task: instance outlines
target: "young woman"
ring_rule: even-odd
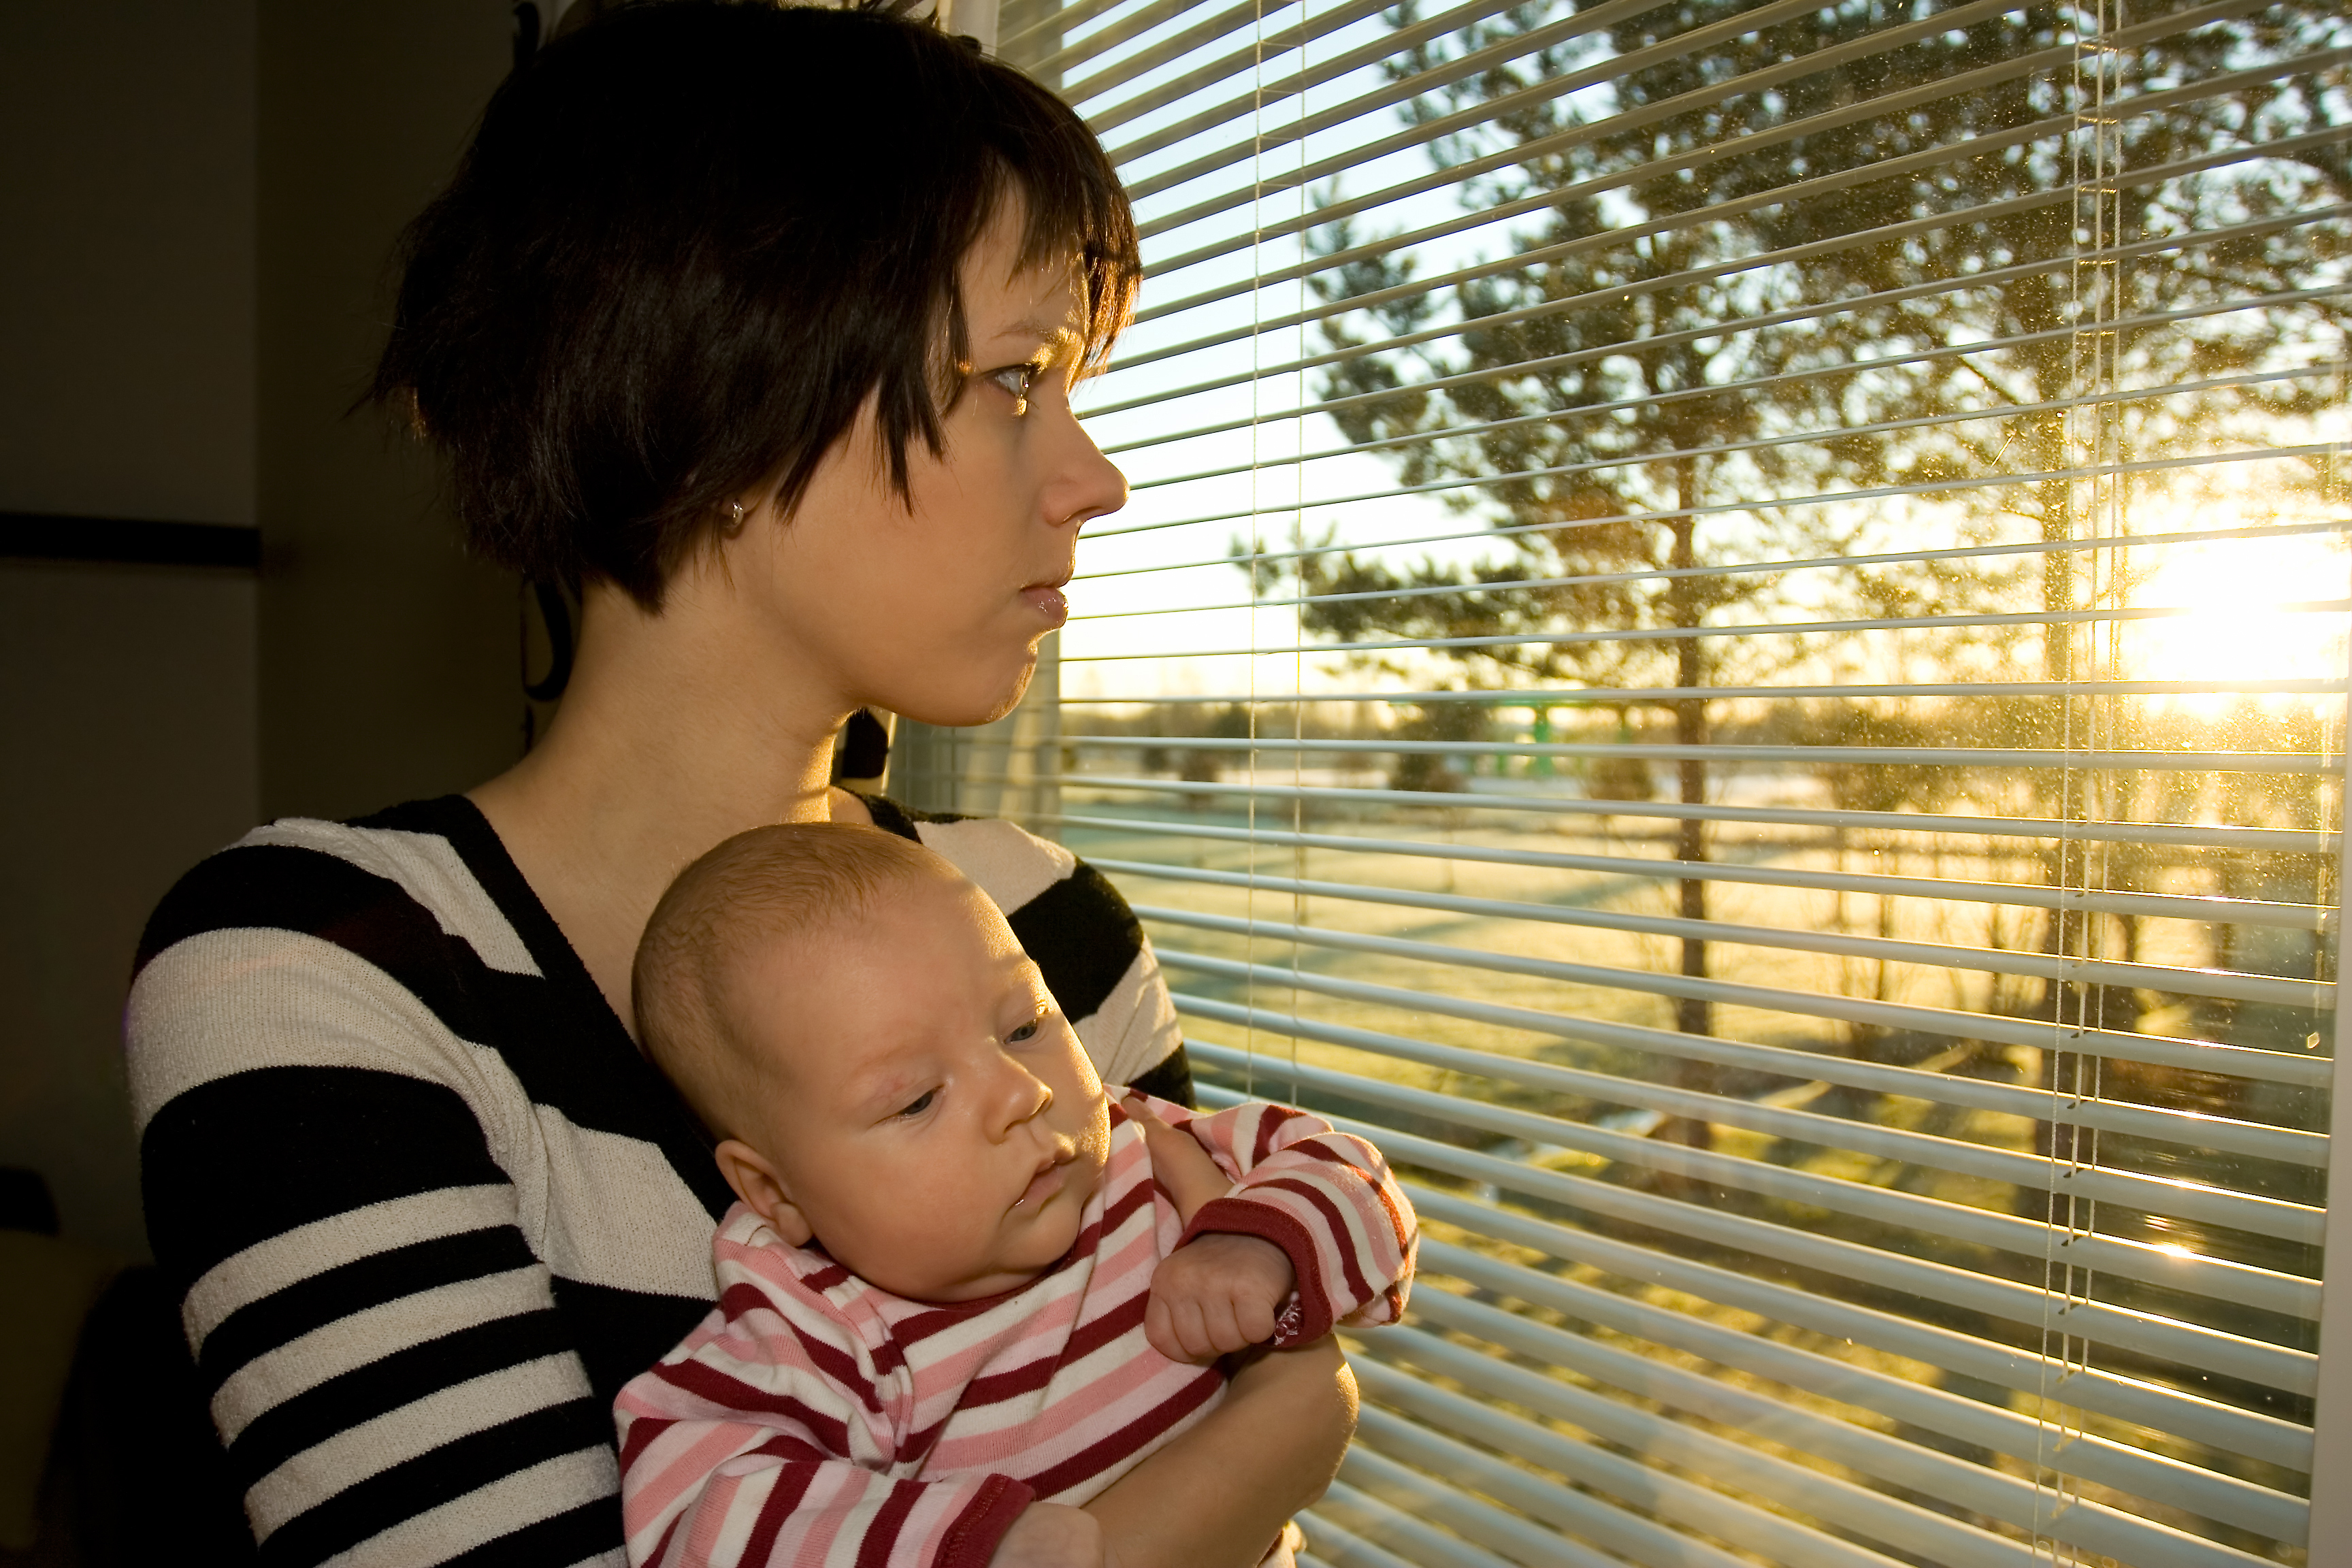
[[[728,1199],[701,1132],[634,1048],[628,970],[639,931],[671,876],[709,847],[754,824],[828,817],[872,821],[940,848],[1005,907],[1106,1078],[1184,1096],[1172,1011],[1134,918],[1098,874],[1007,824],[930,821],[826,787],[831,736],[857,705],[966,725],[1008,711],[1063,609],[1078,529],[1124,502],[1125,482],[1075,422],[1069,393],[1125,321],[1136,279],[1132,218],[1100,147],[1050,94],[938,33],[874,15],[672,0],[625,9],[547,47],[499,89],[452,187],[418,220],[379,388],[448,458],[457,510],[477,550],[528,575],[575,584],[584,606],[576,668],[558,720],[525,761],[462,797],[409,805],[357,824],[275,823],[191,872],[149,928],[128,1021],[152,1240],[185,1294],[181,1317],[263,1557],[277,1562],[568,1563],[619,1561],[611,1398],[709,1310],[710,1233]],[[1247,1563],[1334,1470],[1352,1420],[1352,1384],[1329,1344],[1259,1361],[1211,1417],[1090,1506],[1121,1568]]]

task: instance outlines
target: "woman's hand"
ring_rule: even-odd
[[[1336,1472],[1355,1427],[1356,1385],[1336,1341],[1328,1336],[1302,1347],[1265,1354],[1235,1373],[1218,1408],[1085,1506],[1103,1526],[1108,1553],[1118,1568],[1255,1568],[1291,1516],[1320,1497]]]
[[[1094,1517],[1079,1508],[1045,1502],[1033,1502],[1024,1509],[1001,1539],[990,1561],[990,1568],[1118,1568],[1108,1553],[1102,1527]]]

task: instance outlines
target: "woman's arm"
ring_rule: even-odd
[[[1226,1396],[1213,1412],[1086,1505],[1102,1525],[1118,1568],[1255,1568],[1293,1513],[1319,1498],[1338,1469],[1356,1422],[1357,1393],[1354,1379],[1334,1339],[1328,1337],[1296,1350],[1268,1353],[1234,1374]]]
[[[456,943],[395,885],[336,857],[278,845],[247,846],[215,857],[183,881],[152,922],[125,1022],[149,1227],[159,1263],[186,1294],[180,1317],[235,1479],[268,1559],[292,1568],[348,1555],[393,1568],[441,1562],[497,1540],[501,1562],[558,1568],[621,1548],[609,1409],[594,1392],[547,1268],[528,1241],[530,1206],[493,1152],[483,1119],[463,1089],[488,1082],[474,1039],[495,1037],[479,1017],[460,1037],[426,1000],[458,1016],[499,976],[477,966],[472,986],[454,984]]]

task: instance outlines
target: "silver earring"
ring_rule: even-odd
[[[747,513],[744,504],[739,500],[730,503],[729,513],[730,518],[729,528],[730,532],[740,531],[745,521]]]

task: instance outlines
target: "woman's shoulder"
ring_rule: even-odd
[[[404,968],[416,958],[419,937],[436,949],[452,938],[489,969],[534,974],[539,968],[509,910],[481,872],[479,847],[467,839],[488,829],[467,802],[454,796],[410,804],[352,822],[287,817],[258,827],[191,868],[164,897],[145,927],[134,965],[134,976],[182,943],[230,931],[260,930],[317,937],[371,960],[401,960],[390,966]]]
[[[1034,834],[1007,820],[917,810],[880,796],[859,796],[877,826],[919,842],[946,858],[987,894],[1009,918],[1048,896],[1068,898],[1097,885],[1117,900],[1117,891],[1066,847]]]
[[[137,1123],[184,1092],[242,1072],[279,1068],[346,1068],[456,1085],[478,1099],[483,1080],[477,1046],[509,1056],[523,1046],[515,1019],[569,1017],[562,995],[521,929],[529,896],[501,887],[499,868],[509,868],[479,815],[459,796],[409,805],[350,823],[289,817],[257,828],[184,875],[151,916],[135,959],[125,1019],[126,1058]]]

